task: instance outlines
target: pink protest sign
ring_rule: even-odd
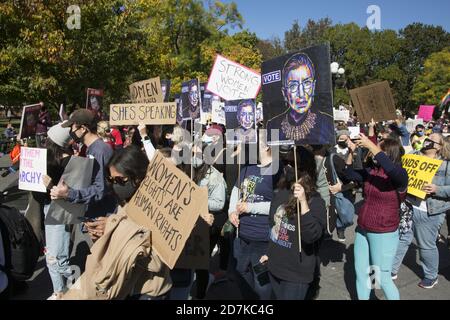
[[[428,121],[432,120],[432,116],[434,111],[435,106],[423,105],[422,104],[419,108],[419,110],[417,118],[420,118],[424,120],[424,121]]]

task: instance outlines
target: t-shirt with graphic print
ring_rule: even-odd
[[[267,208],[266,212],[260,212],[242,213],[239,217],[240,221],[239,228],[239,236],[245,240],[256,241],[268,241],[269,229],[269,224],[268,217],[270,209],[270,203],[273,197],[273,190],[279,176],[279,174],[273,175],[267,169],[267,167],[261,167],[257,165],[249,165],[241,169],[241,176],[240,183],[235,186],[240,188],[240,201],[251,204],[267,203]]]

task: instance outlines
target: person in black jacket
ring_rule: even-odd
[[[281,300],[304,300],[310,284],[313,280],[319,251],[320,242],[325,232],[327,220],[325,203],[316,191],[316,176],[314,163],[310,165],[303,165],[301,160],[298,167],[299,175],[298,183],[293,184],[293,194],[286,203],[278,207],[276,211],[271,210],[269,221],[271,226],[268,252],[267,256],[263,256],[260,261],[263,264],[267,263],[271,285],[276,299]],[[298,223],[298,213],[300,214],[301,246],[301,254],[299,250]],[[297,201],[299,205],[299,213],[297,209]]]

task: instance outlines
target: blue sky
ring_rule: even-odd
[[[275,36],[283,37],[286,30],[290,29],[294,20],[298,19],[302,28],[309,18],[316,20],[327,16],[332,19],[333,23],[345,23],[354,22],[364,27],[369,16],[366,12],[369,5],[378,5],[381,10],[381,28],[398,30],[413,22],[438,25],[442,26],[445,30],[450,31],[450,0],[375,0],[314,0],[310,1],[298,0],[233,0],[237,3],[239,12],[243,15],[245,22],[244,28],[256,33],[259,38],[269,39]],[[226,0],[222,2],[231,2],[231,0]]]

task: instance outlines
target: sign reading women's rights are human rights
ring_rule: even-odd
[[[255,99],[261,87],[261,77],[259,73],[242,65],[228,59],[220,55],[217,55],[213,68],[210,75],[206,89],[227,101],[245,99]]]

